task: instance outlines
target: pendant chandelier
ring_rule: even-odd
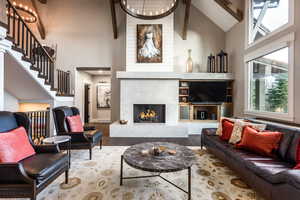
[[[37,20],[37,14],[31,7],[28,3],[28,0],[24,0],[26,1],[13,1],[12,4],[15,8],[23,20],[27,23],[35,23]],[[8,10],[6,11],[7,15],[8,15],[12,18],[18,19],[18,16],[13,14],[12,8],[10,11],[10,14]]]
[[[128,14],[132,16],[137,18],[149,20],[162,18],[167,16],[174,12],[178,4],[179,0],[121,0],[120,3],[122,9]]]

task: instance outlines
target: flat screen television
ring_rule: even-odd
[[[222,81],[218,82],[190,82],[189,85],[189,97],[190,102],[195,103],[217,103],[226,102],[227,100],[227,87],[228,83],[223,81],[221,82]]]

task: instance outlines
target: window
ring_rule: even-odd
[[[265,112],[284,113],[288,113],[288,81],[289,73],[288,75],[289,67],[289,48],[287,47],[277,51],[261,57],[255,59],[249,62],[249,82],[250,90],[249,88],[250,95],[249,93],[250,110],[253,111]]]
[[[250,52],[244,56],[246,66],[245,75],[246,84],[245,85],[245,114],[266,118],[277,119],[288,121],[294,121],[294,49],[295,33],[290,33],[284,36]]]
[[[290,9],[293,5],[293,0],[250,0],[249,9],[249,44],[253,43],[275,31],[288,24],[288,23],[292,23],[293,19],[292,18],[293,14]]]

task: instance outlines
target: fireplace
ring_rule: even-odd
[[[133,115],[134,113],[133,119],[134,117],[134,123],[165,123],[165,107],[167,107],[163,104],[134,104],[134,110]]]

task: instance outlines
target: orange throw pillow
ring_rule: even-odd
[[[71,133],[72,132],[83,132],[84,130],[83,125],[81,120],[80,115],[77,115],[73,116],[68,116],[67,118]]]
[[[278,132],[267,132],[269,131],[260,132],[248,126],[246,126],[243,131],[242,136],[242,138],[241,142],[236,145],[237,148],[240,148],[249,150],[258,153],[262,155],[271,156],[274,150],[278,149],[279,143],[281,139],[282,133]]]
[[[20,161],[35,154],[35,151],[29,141],[26,131],[23,126],[8,132],[0,133],[0,163],[15,163]]]
[[[234,124],[234,123],[228,120],[222,120],[222,136],[221,134],[220,138],[225,141],[229,141],[230,138],[233,130]]]

